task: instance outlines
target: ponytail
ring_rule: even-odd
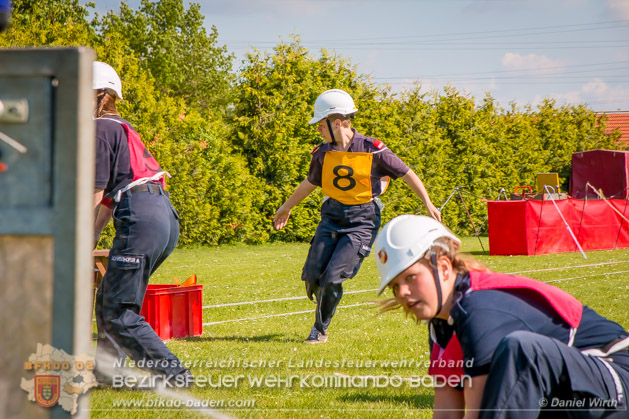
[[[118,112],[115,103],[116,94],[108,89],[98,89],[97,92],[97,101],[95,115],[98,118],[105,115],[118,115]],[[109,98],[106,97],[109,96]]]

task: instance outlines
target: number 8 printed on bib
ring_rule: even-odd
[[[322,188],[324,193],[330,197],[346,205],[354,205],[366,203],[372,200],[371,175],[371,171],[373,155],[369,153],[339,152],[335,151],[328,151],[325,155],[322,170]]]

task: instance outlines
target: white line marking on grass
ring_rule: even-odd
[[[228,306],[251,305],[261,303],[306,299],[306,296],[299,296],[297,297],[288,297],[273,299],[253,301],[229,303],[203,306],[202,309],[226,307]],[[551,271],[563,269],[592,267],[624,263],[629,263],[629,261],[614,261],[612,262],[603,262],[595,264],[578,265],[534,270],[510,272],[506,274],[515,274],[547,271]],[[568,278],[547,281],[547,283],[566,281],[574,279],[579,279],[593,276],[604,275],[612,275],[618,273],[627,273],[628,271],[619,271],[611,273],[595,274],[587,276]],[[344,295],[377,291],[377,289],[370,289],[366,290],[361,290],[345,292]],[[202,326],[209,325],[241,320],[232,320],[228,321],[205,323]],[[312,311],[295,312],[294,314],[308,313],[313,312]],[[283,314],[273,315],[268,317],[282,316]],[[92,322],[96,321],[94,318]],[[290,313],[285,315],[290,315]]]
[[[280,317],[301,314],[305,314],[314,312],[316,310],[305,310],[307,311],[302,311],[277,314],[246,318],[203,323],[202,326],[216,325],[225,323],[238,322],[263,319],[276,317]],[[620,271],[605,273],[600,273],[589,275],[577,277],[565,278],[555,280],[545,281],[540,282],[550,283],[573,280],[599,276],[607,276],[621,274],[625,273],[629,273],[629,269],[625,271]],[[350,308],[359,306],[372,305],[378,304],[374,302],[369,302],[367,303],[359,303],[350,305],[340,306],[337,308]]]
[[[582,268],[600,266],[615,264],[622,263],[629,263],[629,261],[615,261],[611,262],[603,262],[595,264],[578,265],[572,266],[567,266],[551,268],[540,269],[532,270],[519,271],[507,273],[508,274],[514,274],[527,273],[536,272],[551,271],[567,269],[576,268]]]
[[[239,319],[227,320],[212,322],[203,323],[202,326],[216,325],[225,323],[238,322],[263,319],[276,317],[280,317],[301,314],[313,313],[316,310],[307,310],[303,311],[284,313],[276,314],[245,318]],[[338,309],[347,308],[351,308],[359,306],[374,305],[374,303],[360,303],[349,305],[339,306]]]
[[[306,299],[308,296],[294,296],[292,297],[287,297],[272,299],[252,301],[238,302],[219,304],[202,306],[202,309],[217,308],[232,306],[250,305],[262,303],[275,302]],[[511,272],[506,273],[508,274],[516,274],[538,272],[561,270],[576,268],[582,268],[600,266],[622,263],[629,263],[629,261],[615,261],[611,262],[603,262],[595,264],[591,264],[550,268],[539,269],[535,270],[530,270]],[[377,291],[377,287],[373,289],[361,290],[345,292],[344,295],[354,294]],[[563,279],[555,281],[563,281]]]
[[[297,300],[309,298],[306,296],[295,296],[293,297],[288,297],[273,299],[262,300],[241,302],[229,303],[212,305],[202,306],[202,309],[213,308],[225,307],[230,306],[249,305],[261,303],[273,302],[293,300]],[[344,292],[343,295],[377,291],[377,289],[372,289],[368,290],[363,290]]]
[[[586,278],[603,275],[604,276],[620,274],[625,273],[629,273],[629,269],[625,271],[619,271],[599,274],[595,274],[578,277],[566,278],[559,279],[547,281],[543,282],[549,283],[565,281],[577,279],[581,279]]]

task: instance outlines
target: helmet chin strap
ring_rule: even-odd
[[[326,120],[330,135],[332,140],[331,143],[333,145],[337,145],[337,143],[334,136],[331,124],[329,118],[326,118]]]
[[[443,307],[442,298],[442,291],[439,279],[439,276],[437,264],[437,257],[435,252],[432,249],[430,252],[430,257],[432,265],[433,275],[436,287],[438,300],[438,306],[436,315],[432,318],[437,318]]]

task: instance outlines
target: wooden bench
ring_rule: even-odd
[[[93,250],[94,266],[95,266],[94,271],[95,276],[94,279],[94,288],[97,289],[101,282],[106,272],[109,254],[109,249],[103,249],[99,250]]]

